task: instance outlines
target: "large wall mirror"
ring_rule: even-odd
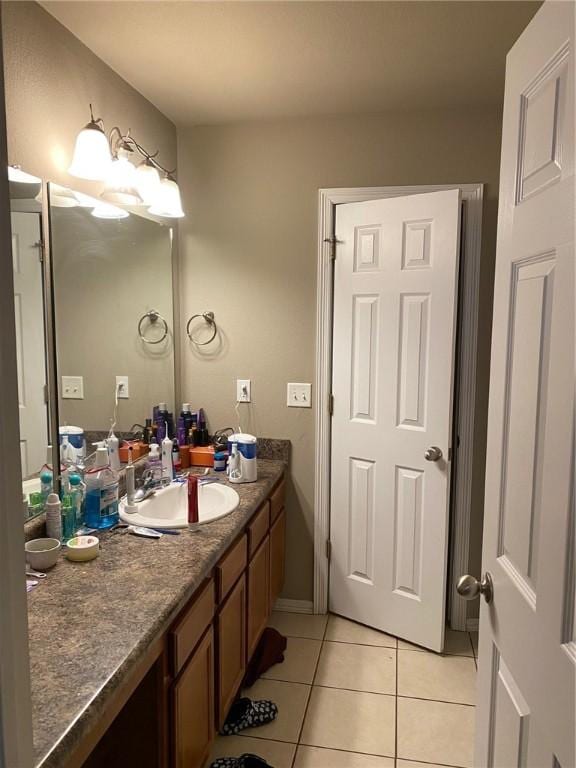
[[[136,208],[114,207],[54,183],[42,184],[40,180],[12,169],[10,179],[20,421],[23,491],[28,500],[27,516],[42,512],[39,500],[41,470],[45,464],[53,466],[63,434],[67,434],[82,458],[94,452],[91,443],[108,433],[114,419],[116,435],[123,437],[151,416],[153,406],[163,401],[171,411],[175,402],[172,261],[172,227]],[[42,262],[42,240],[49,244]]]
[[[153,405],[165,401],[171,411],[174,404],[174,362],[172,272],[172,229],[157,221],[127,209],[108,205],[54,184],[48,184],[55,316],[55,337],[58,377],[58,403],[60,428],[72,427],[83,430],[89,442],[91,434],[109,430],[113,418],[118,432],[127,432],[150,417]]]

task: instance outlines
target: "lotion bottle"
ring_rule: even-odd
[[[111,469],[117,472],[120,468],[119,447],[119,441],[111,428],[110,434],[106,441],[106,445],[108,452],[108,462]]]

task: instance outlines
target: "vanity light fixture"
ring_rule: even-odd
[[[158,194],[153,204],[149,207],[149,212],[160,217],[173,218],[180,218],[185,216],[184,212],[182,208],[179,188],[172,176],[168,174],[160,183]]]
[[[112,158],[109,142],[103,128],[103,122],[101,118],[95,119],[90,105],[90,120],[79,133],[76,139],[75,148],[72,162],[68,170],[70,174],[76,177],[92,181],[103,181],[106,177]]]
[[[91,215],[97,218],[111,220],[125,219],[130,215],[128,211],[108,203],[100,202],[93,210]]]
[[[107,139],[101,117],[95,119],[90,105],[91,121],[79,132],[76,142],[73,161],[68,172],[80,178],[106,182],[101,198],[108,203],[120,205],[146,205],[152,214],[169,218],[179,218],[185,215],[182,209],[179,187],[173,177],[174,172],[162,166],[156,158],[158,152],[150,153],[130,135],[130,130],[124,135],[118,127],[112,128]],[[130,159],[137,151],[145,160],[136,168]]]
[[[9,181],[20,183],[33,184],[41,184],[41,179],[23,171],[19,165],[8,165],[8,177]]]

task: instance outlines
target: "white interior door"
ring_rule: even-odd
[[[41,255],[39,245],[41,237],[40,228],[40,216],[36,213],[12,212],[11,216],[17,355],[20,427],[20,447],[23,478],[38,471],[46,459],[47,429],[47,408],[45,398],[46,370],[45,365],[45,345]]]
[[[445,611],[456,298],[459,244],[460,195],[458,189],[389,199],[339,205],[336,212],[337,253],[334,282],[333,361],[334,412],[332,420],[330,610],[439,652],[443,647]],[[434,446],[443,454],[436,460],[426,460],[425,453]]]
[[[494,596],[491,604],[482,603],[480,622],[479,676],[476,765],[480,768],[573,768],[576,764],[575,741],[576,658],[574,548],[574,106],[573,46],[574,3],[545,2],[507,57],[489,408],[483,561],[483,568],[493,576]]]

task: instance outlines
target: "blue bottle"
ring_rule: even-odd
[[[118,501],[118,473],[110,468],[108,461],[108,452],[105,445],[101,443],[96,452],[96,462],[94,468],[86,472],[85,477],[86,492],[85,509],[85,522],[87,527],[97,529],[107,529],[119,522]]]

